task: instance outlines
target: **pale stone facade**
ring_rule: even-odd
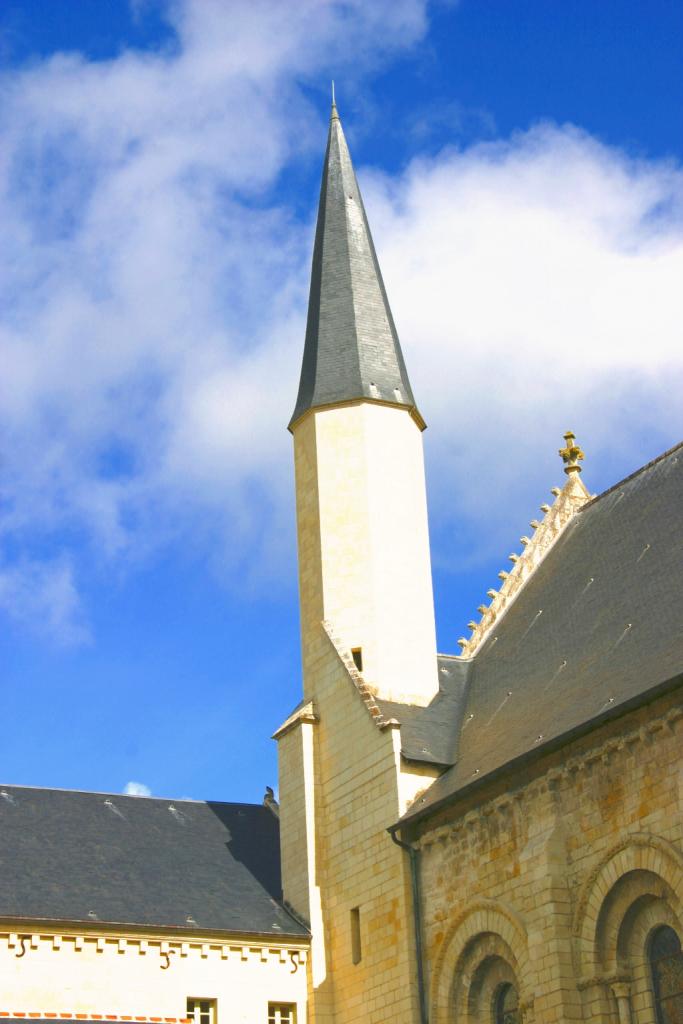
[[[58,931],[21,922],[0,922],[0,1017],[21,1018],[62,1017],[93,1020],[180,1021],[187,1017],[187,999],[208,999],[216,1005],[218,1024],[268,1024],[268,1003],[289,1004],[298,1010],[298,1021],[305,1021],[307,941],[283,944],[260,942],[251,937],[173,936],[145,932],[90,930],[63,921]]]
[[[439,691],[421,425],[408,409],[377,402],[356,401],[308,411],[294,424],[304,706],[276,732],[280,747],[280,809],[284,901],[312,924],[310,1020],[351,1023],[414,1019],[417,1013],[409,889],[405,857],[386,832],[437,771],[401,762],[398,722],[383,719],[375,697],[426,705]],[[362,663],[362,676],[352,654]]]
[[[309,412],[294,426],[294,431],[304,695],[308,698],[316,686],[316,675],[311,666],[321,621],[330,621],[347,649],[362,652],[363,678],[379,697],[427,705],[439,690],[422,438],[421,429],[408,410],[378,403],[356,402]]]
[[[401,849],[392,843],[387,831],[421,789],[434,778],[435,772],[417,766],[413,771],[401,763],[398,723],[384,720],[354,665],[350,653],[337,646],[338,641],[319,622],[316,642],[310,637],[311,655],[310,669],[315,679],[315,697],[279,729],[281,835],[284,900],[311,923],[312,938],[309,981],[309,1021],[341,1024],[417,1019],[410,895],[405,859]],[[351,911],[359,911],[361,957],[353,963]]]

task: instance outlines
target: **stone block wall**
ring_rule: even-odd
[[[520,1018],[527,1022],[603,1021],[618,1024],[656,1024],[647,950],[649,937],[657,926],[668,923],[683,939],[683,711],[680,693],[672,694],[604,726],[555,753],[472,793],[419,826],[424,918],[432,1023],[494,1021],[493,1004],[502,984],[513,983],[518,992]]]
[[[401,765],[398,724],[383,720],[372,696],[350,658],[320,626],[317,644],[315,712],[315,721],[302,721],[295,715],[277,734],[280,745],[280,798],[284,896],[289,903],[299,898],[303,881],[308,878],[312,941],[309,984],[309,1009],[311,1021],[341,1024],[382,1024],[387,1021],[417,1021],[416,980],[408,867],[404,852],[393,843],[387,831],[417,792],[431,781],[434,771],[409,770]],[[352,911],[357,911],[361,956],[354,958]],[[306,764],[298,752],[306,747],[305,729],[312,730],[312,757]],[[298,856],[289,832],[291,827],[299,837]],[[304,821],[305,836],[299,836]]]

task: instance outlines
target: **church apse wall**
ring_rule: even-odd
[[[656,961],[668,969],[668,982],[656,993],[654,946],[683,934],[683,715],[679,693],[646,705],[522,771],[513,772],[421,825],[420,846],[427,964],[430,980],[431,1024],[458,1022],[512,1022],[599,1021],[605,1024],[660,1024],[677,1020],[683,1001],[683,961],[680,954]]]

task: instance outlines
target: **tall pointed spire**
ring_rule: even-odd
[[[360,399],[383,402],[408,408],[422,428],[424,423],[416,407],[381,274],[361,196],[336,106],[333,87],[331,115],[323,172],[313,256],[306,336],[298,397],[289,428],[309,409]]]

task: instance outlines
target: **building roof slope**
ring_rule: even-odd
[[[308,933],[280,904],[279,822],[271,810],[259,805],[183,801],[10,786],[0,787],[0,918],[13,918],[177,928],[184,932],[221,931],[235,933],[304,936]]]
[[[453,766],[456,756],[457,740],[467,701],[467,685],[472,663],[450,655],[438,655],[437,659],[439,675],[439,692],[427,707],[402,704],[376,698],[384,719],[397,719],[401,725],[401,753],[405,759],[422,763],[445,766]]]
[[[299,391],[290,427],[309,409],[357,399],[377,400],[403,406],[415,411],[415,403],[384,285],[363,203],[340,120],[333,105],[323,171],[312,265],[307,325]]]
[[[683,673],[683,532],[680,527],[683,504],[683,445],[678,446],[584,506],[554,545],[470,664],[464,707],[451,722],[455,764],[407,811],[406,819],[422,813],[520,757],[548,746],[552,741],[614,711]],[[412,722],[405,721],[411,744]]]

